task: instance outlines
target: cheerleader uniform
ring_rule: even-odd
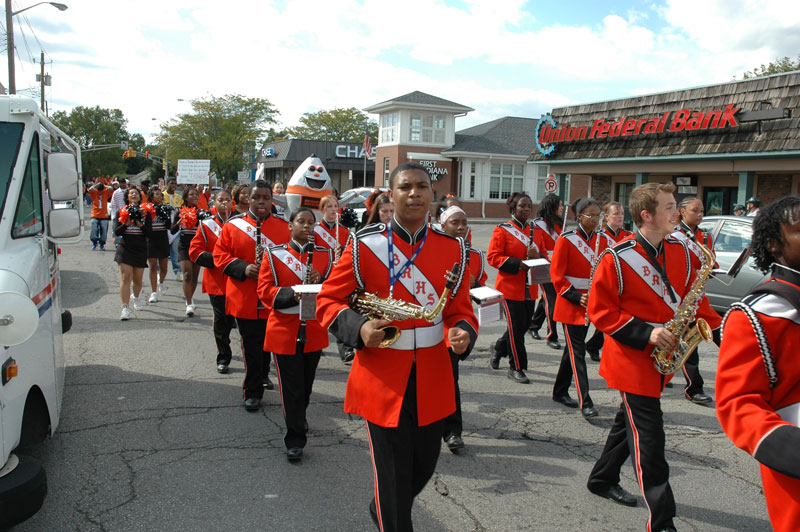
[[[145,221],[141,227],[135,224],[129,226],[125,223],[129,218],[130,214],[127,205],[117,212],[114,221],[114,235],[121,237],[115,253],[114,261],[120,264],[126,264],[136,268],[147,268],[147,237],[151,232],[152,218],[150,212],[142,209],[142,213]]]
[[[553,316],[556,299],[556,292],[552,283],[541,283],[542,297],[539,301],[530,324],[531,335],[538,335],[538,331],[546,318],[548,326],[546,341],[555,348],[560,348],[556,323]],[[555,225],[551,231],[543,218],[538,218],[533,221],[534,229],[534,241],[547,260],[552,260],[552,255],[557,240],[562,231],[562,226]]]
[[[522,383],[529,382],[523,371],[527,369],[527,354],[524,343],[524,334],[531,321],[538,290],[536,284],[530,284],[527,271],[521,269],[521,263],[526,258],[529,245],[537,249],[530,232],[530,225],[521,222],[512,216],[511,220],[495,227],[488,247],[487,262],[498,271],[494,288],[504,294],[504,307],[507,319],[508,329],[495,344],[493,357],[491,361],[492,368],[497,369],[501,357],[509,355],[509,378]]]
[[[156,212],[152,219],[152,227],[150,236],[147,239],[147,258],[151,258],[160,259],[169,257],[169,239],[168,232],[170,225],[170,217],[163,208],[163,204]],[[161,215],[157,214],[161,211]]]
[[[192,207],[182,206],[179,211],[171,230],[173,234],[180,229],[179,244],[179,261],[190,261],[189,248],[197,230],[198,216],[199,211],[197,207]]]
[[[270,312],[267,324],[263,350],[273,353],[287,432],[284,438],[289,460],[298,460],[307,441],[306,430],[306,411],[309,404],[314,380],[322,349],[328,346],[328,331],[315,319],[306,321],[300,319],[298,302],[295,298],[292,286],[302,284],[306,278],[309,253],[312,268],[320,273],[323,280],[329,275],[333,262],[333,254],[329,249],[309,243],[302,245],[292,239],[288,244],[271,247],[262,261],[259,275],[257,292],[260,300]]]

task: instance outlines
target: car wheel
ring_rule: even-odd
[[[40,461],[34,458],[23,455],[19,456],[11,455],[10,460],[18,459],[18,463],[14,469],[0,478],[0,529],[5,529],[21,522],[31,517],[41,508],[47,492],[47,481],[45,472]]]

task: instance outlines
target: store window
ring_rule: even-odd
[[[533,199],[534,203],[539,203],[546,196],[545,187],[545,182],[549,172],[549,166],[545,165],[534,165],[534,169],[532,173],[535,178],[535,191]]]
[[[502,163],[491,163],[490,168],[489,185],[489,199],[506,199],[510,197],[512,193],[523,191],[524,171],[524,167],[522,164]]]
[[[397,141],[399,120],[398,117],[398,113],[389,113],[381,115],[381,124],[380,143],[391,143]]]
[[[420,143],[427,143],[444,144],[444,135],[445,119],[444,115],[440,115],[417,113],[411,113],[410,117],[409,142]]]

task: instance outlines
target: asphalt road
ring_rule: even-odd
[[[68,365],[61,423],[53,438],[33,450],[47,468],[50,491],[41,512],[14,530],[148,531],[183,530],[374,531],[366,508],[372,494],[372,471],[363,420],[351,418],[341,410],[348,369],[340,361],[333,345],[320,364],[308,414],[310,432],[304,460],[297,465],[287,463],[283,446],[283,422],[278,392],[266,392],[262,411],[250,414],[241,407],[242,358],[235,353],[230,375],[217,375],[209,301],[197,291],[198,313],[186,319],[179,284],[170,279],[168,295],[127,322],[119,322],[118,274],[112,251],[90,251],[87,241],[62,248],[62,292],[75,324],[64,340]],[[503,331],[505,321],[484,326],[474,353],[460,366],[466,449],[456,456],[443,447],[435,476],[415,502],[414,520],[417,531],[469,531],[644,530],[647,514],[640,496],[638,508],[626,508],[590,494],[584,486],[590,469],[601,451],[620,397],[597,376],[598,363],[589,362],[591,391],[600,416],[588,423],[576,412],[551,401],[551,390],[561,353],[528,339],[530,385],[519,385],[487,367],[489,344]],[[756,461],[731,444],[721,431],[712,408],[692,404],[682,397],[682,376],[663,398],[671,481],[677,502],[677,528],[681,531],[769,531]],[[717,348],[701,348],[701,369],[712,396]],[[486,249],[492,226],[476,225],[473,229],[473,244]],[[623,468],[622,487],[639,496],[631,466]]]

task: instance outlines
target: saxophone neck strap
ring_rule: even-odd
[[[666,273],[666,246],[662,239],[661,244],[662,248],[661,255],[662,262],[659,263],[655,247],[640,233],[636,233],[636,241],[644,248],[648,260],[659,273],[666,288],[672,304],[676,304],[677,300],[673,289]]]

